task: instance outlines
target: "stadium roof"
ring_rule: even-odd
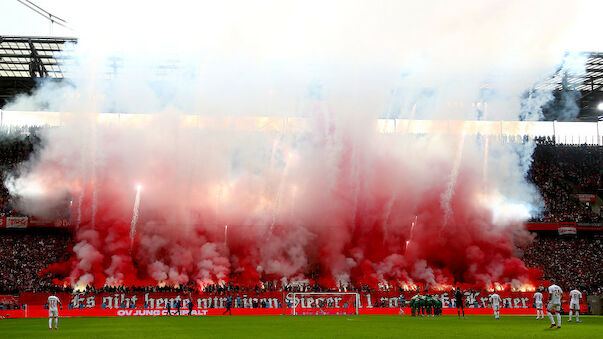
[[[62,66],[65,59],[70,57],[70,53],[63,47],[67,43],[76,43],[77,39],[71,38],[29,37],[20,37],[0,36],[0,77],[5,78],[32,78],[39,77],[64,78]]]
[[[586,54],[586,64],[584,69],[568,70],[561,68],[552,76],[536,86],[536,88],[541,89],[564,90],[564,89],[577,90],[583,92],[603,91],[603,53],[598,53],[592,52]]]
[[[557,93],[572,91],[579,92],[578,103],[581,110],[577,120],[596,121],[598,116],[602,113],[597,107],[600,102],[603,102],[603,53],[593,52],[588,52],[581,55],[586,58],[585,67],[582,67],[581,61],[579,67],[565,67],[563,63],[556,72],[550,77],[535,86],[536,89],[554,90]],[[571,61],[564,60],[566,62],[571,63]]]
[[[76,44],[78,39],[72,38],[48,37],[34,37],[0,36],[0,108],[10,98],[19,93],[30,91],[36,84],[38,79],[42,78],[61,79],[65,78],[63,65],[65,60],[71,57],[70,51],[66,48],[66,44]]]

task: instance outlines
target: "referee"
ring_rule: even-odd
[[[460,287],[457,286],[456,290],[454,293],[456,304],[458,317],[460,320],[461,315],[461,311],[462,313],[463,319],[465,319],[464,310],[463,298],[463,294],[460,288]]]

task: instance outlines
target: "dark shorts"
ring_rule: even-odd
[[[464,305],[463,306],[463,301],[458,299],[456,299],[456,307],[463,307]]]

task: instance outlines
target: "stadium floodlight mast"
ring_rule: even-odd
[[[283,307],[292,308],[291,315],[323,315],[338,314],[342,315],[359,314],[360,298],[359,293],[351,292],[328,292],[324,293],[318,292],[295,292],[287,294]],[[288,301],[292,303],[291,307],[287,306]]]

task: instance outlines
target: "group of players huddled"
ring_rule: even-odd
[[[411,312],[412,316],[438,316],[442,315],[442,309],[443,305],[441,300],[440,300],[437,295],[424,294],[426,295],[417,294],[411,298],[409,305]],[[452,291],[455,299],[455,303],[457,307],[457,312],[460,319],[461,316],[461,312],[464,319],[463,293],[458,287]]]
[[[411,309],[412,316],[419,316],[417,317],[426,316],[437,316],[441,315],[442,311],[442,304],[437,295],[433,295],[425,294],[426,295],[417,294],[411,298],[409,305]]]

